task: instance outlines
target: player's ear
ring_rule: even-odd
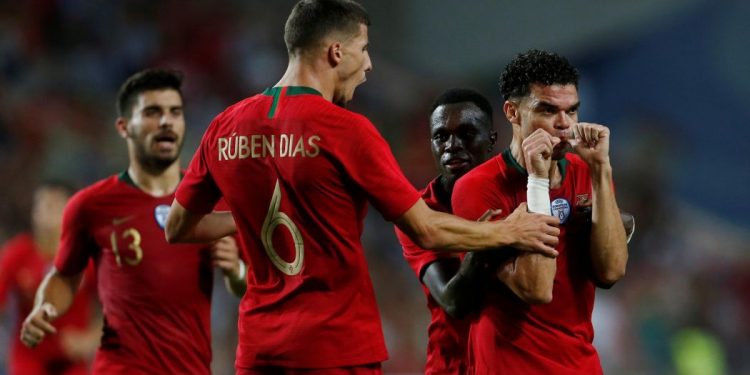
[[[335,42],[330,44],[329,45],[327,51],[328,60],[332,67],[338,66],[341,62],[343,55],[341,42]]]
[[[520,115],[518,105],[519,104],[510,100],[506,100],[503,105],[503,111],[506,117],[511,124],[520,124]]]
[[[128,137],[127,123],[128,123],[127,119],[123,117],[117,117],[114,126],[119,135],[124,139]]]

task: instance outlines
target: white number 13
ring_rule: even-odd
[[[297,275],[302,269],[304,258],[304,245],[301,233],[297,227],[285,213],[279,211],[281,200],[281,193],[278,180],[277,179],[271,200],[269,209],[262,227],[261,239],[264,248],[274,266],[285,274],[290,276]],[[284,225],[290,232],[294,241],[295,253],[295,259],[291,262],[287,262],[282,259],[275,250],[273,244],[273,233],[278,225]]]

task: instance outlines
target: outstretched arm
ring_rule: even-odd
[[[49,334],[55,334],[58,332],[51,323],[58,317],[66,312],[72,303],[83,273],[82,272],[71,276],[60,275],[54,267],[45,277],[38,289],[36,294],[34,307],[23,323],[21,333],[21,340],[27,347],[33,347],[37,345]]]
[[[169,212],[165,229],[166,238],[168,243],[189,242],[209,242],[217,240],[223,237],[235,234],[237,230],[231,212],[212,212],[208,214],[197,214],[189,211],[176,200],[174,200]]]
[[[559,228],[559,219],[546,215],[533,214],[526,212],[526,205],[522,204],[519,208],[522,212],[510,219],[488,222],[474,222],[448,214],[432,210],[421,199],[404,214],[395,220],[395,224],[421,248],[452,251],[476,251],[494,249],[511,246],[519,250],[539,253],[552,257],[557,256],[557,252],[554,248],[558,242]]]

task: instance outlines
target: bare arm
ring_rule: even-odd
[[[609,288],[624,276],[628,257],[627,242],[627,237],[611,184],[612,178],[611,165],[607,164],[591,170],[592,178],[593,205],[592,212],[591,253],[592,263],[596,280],[600,287]]]
[[[473,222],[448,214],[432,210],[421,199],[400,217],[394,223],[419,246],[425,249],[431,249],[453,251],[475,251],[493,249],[511,246],[523,251],[537,252],[552,257],[557,256],[557,252],[554,248],[558,242],[559,228],[559,219],[547,215],[533,214],[526,212],[526,205],[522,204],[514,213],[504,220],[488,222]]]
[[[554,279],[556,272],[556,259],[546,257],[536,254],[521,254],[515,258],[506,262],[498,268],[497,276],[504,283],[523,301],[530,304],[544,304],[552,301]]]
[[[211,242],[226,236],[235,234],[237,230],[231,212],[214,212],[207,214],[196,214],[189,211],[185,208],[176,200],[174,200],[169,212],[165,229],[166,238],[168,243],[195,242],[193,243],[206,242]]]
[[[573,127],[576,138],[581,141],[575,147],[576,153],[587,163],[591,177],[593,199],[592,205],[591,259],[594,272],[594,276],[598,286],[608,288],[624,276],[628,257],[625,229],[619,211],[612,186],[612,169],[609,157],[610,130],[602,125],[587,123],[578,123]]]
[[[239,248],[234,237],[228,236],[215,242],[211,247],[211,251],[213,264],[223,272],[224,276],[225,286],[230,293],[237,297],[241,297],[245,294],[247,285],[246,286],[247,265],[239,258]]]
[[[21,333],[21,340],[27,347],[33,347],[40,343],[47,334],[54,334],[58,332],[51,323],[53,321],[68,310],[73,300],[80,283],[83,273],[71,276],[64,276],[60,274],[53,268],[45,277],[37,290],[34,307],[23,323]]]

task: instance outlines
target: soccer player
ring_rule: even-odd
[[[593,333],[591,319],[596,285],[608,289],[624,275],[628,256],[625,233],[612,184],[612,168],[609,158],[610,130],[599,124],[579,122],[578,72],[566,59],[554,53],[532,50],[515,57],[506,67],[501,78],[501,91],[504,98],[503,110],[512,127],[513,136],[509,149],[466,174],[455,186],[452,201],[455,214],[475,220],[489,208],[502,209],[502,216],[527,201],[530,211],[553,215],[561,220],[557,259],[522,253],[498,267],[497,276],[501,282],[485,294],[478,319],[472,321],[469,340],[470,374],[601,374],[602,370],[596,350],[592,345]]]
[[[51,323],[67,311],[78,287],[78,280],[89,259],[95,259],[99,294],[103,308],[104,325],[101,343],[94,360],[93,372],[105,374],[209,374],[211,358],[210,333],[210,305],[212,286],[212,263],[217,265],[232,282],[233,291],[239,296],[244,292],[243,268],[234,239],[225,239],[212,245],[200,244],[170,245],[166,243],[163,230],[169,208],[181,176],[179,157],[185,130],[181,89],[182,75],[166,70],[145,70],[130,77],[121,87],[118,98],[118,116],[114,127],[127,144],[129,160],[128,170],[93,184],[74,195],[65,208],[61,244],[52,269],[38,291],[34,308],[24,322],[21,338],[26,345],[33,347],[58,330]]]
[[[456,254],[423,250],[396,227],[397,236],[403,248],[404,256],[422,284],[431,316],[431,322],[428,328],[428,344],[425,374],[465,374],[467,369],[466,360],[466,348],[470,322],[464,317],[476,307],[482,285],[481,276],[486,276],[480,254],[468,253],[462,261]],[[477,91],[462,89],[450,89],[439,96],[432,106],[430,118],[431,150],[440,174],[421,191],[422,198],[429,207],[438,211],[451,213],[451,196],[456,180],[475,167],[488,159],[497,139],[492,120],[492,108],[488,100]]]
[[[12,332],[20,334],[23,319],[32,309],[34,301],[34,293],[41,282],[54,257],[59,241],[64,206],[74,191],[71,185],[61,181],[50,180],[42,183],[35,190],[32,201],[31,232],[19,234],[6,243],[0,251],[0,310],[4,307],[9,295],[15,295],[17,321]],[[22,345],[20,340],[12,340],[10,347],[9,374],[60,374],[71,375],[88,373],[88,361],[97,345],[100,326],[92,313],[96,309],[93,267],[88,267],[83,281],[84,285],[72,303],[68,314],[56,323],[60,334],[46,341],[34,351]]]
[[[441,248],[451,250],[476,250],[512,245],[553,256],[558,234],[557,218],[522,211],[505,222],[475,223],[429,209],[403,175],[384,139],[366,118],[343,108],[372,67],[368,51],[368,14],[357,2],[342,0],[302,0],[294,6],[285,26],[284,36],[289,56],[288,69],[276,86],[237,103],[218,115],[208,128],[180,186],[168,218],[166,234],[171,242],[210,240],[237,231],[250,252],[249,259],[253,273],[240,306],[239,337],[236,365],[239,374],[379,374],[381,361],[387,359],[380,319],[360,240],[368,200],[388,220],[393,221],[422,248]],[[232,214],[210,213],[213,206],[223,196]]]

